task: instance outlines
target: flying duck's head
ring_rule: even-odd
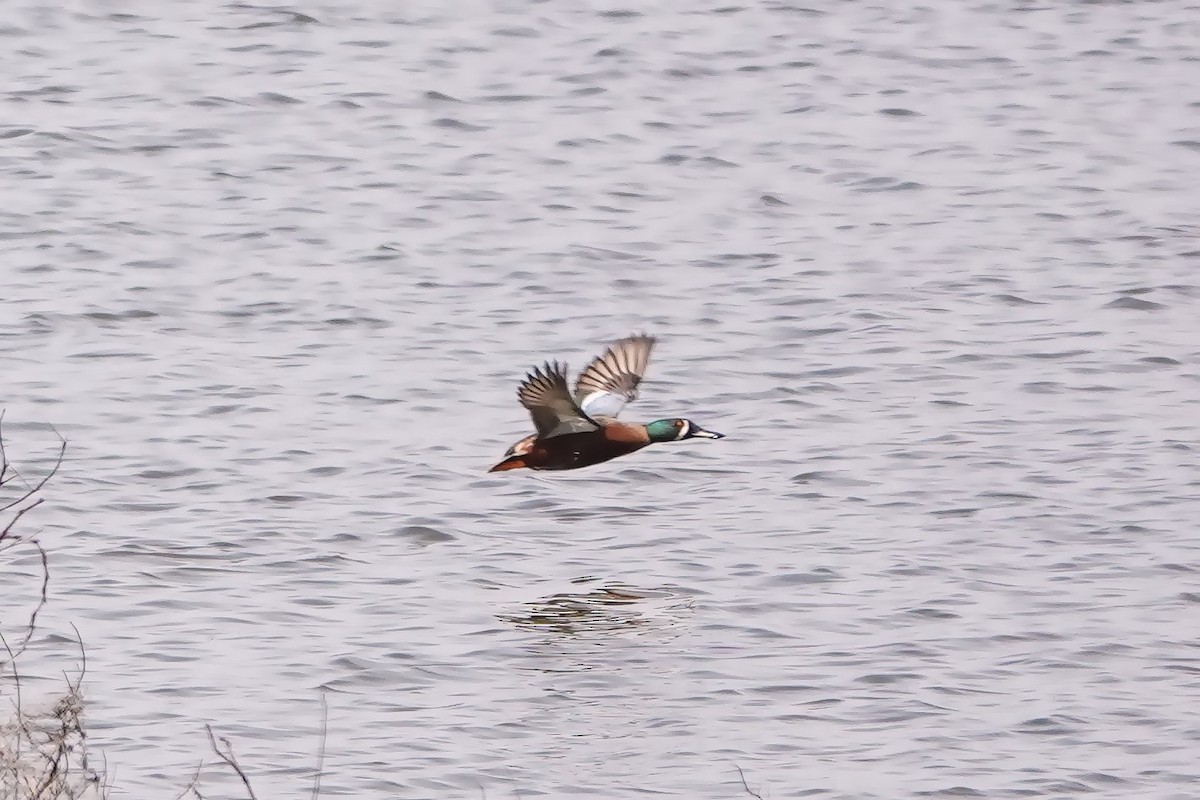
[[[695,438],[717,439],[724,438],[723,434],[706,430],[690,420],[677,418],[671,419],[657,420],[646,425],[646,430],[651,442],[660,443]]]

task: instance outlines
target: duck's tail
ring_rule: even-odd
[[[525,468],[529,466],[525,459],[525,454],[519,454],[510,456],[506,458],[487,471],[491,472],[504,471],[516,469]]]

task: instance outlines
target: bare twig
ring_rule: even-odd
[[[18,690],[13,721],[2,729],[5,734],[3,760],[6,770],[1,788],[12,790],[12,797],[27,800],[75,800],[84,796],[89,787],[101,787],[101,776],[88,766],[86,747],[86,734],[82,723],[83,705],[81,684],[87,668],[83,666],[75,677],[65,676],[68,690],[50,708],[36,713],[30,711],[23,706],[20,690],[20,673],[13,659],[9,664]],[[97,796],[106,796],[106,787],[102,787]],[[87,655],[80,644],[84,661]],[[5,649],[14,652],[5,642]]]
[[[57,430],[52,427],[61,443],[56,461],[49,472],[36,484],[27,488],[26,492],[21,496],[5,505],[0,507],[1,513],[19,505],[42,489],[51,478],[57,473],[63,462],[67,445],[67,441]],[[4,464],[6,469],[11,468],[5,457]],[[8,528],[5,528],[4,534],[8,533]],[[2,431],[0,431],[0,440],[2,440]],[[0,534],[1,539],[4,535]]]
[[[0,631],[0,640],[9,656],[8,665],[11,669],[13,677],[15,701],[15,726],[20,727],[24,722],[22,707],[22,694],[20,674],[16,661],[15,653],[9,644],[6,637]],[[17,777],[19,773],[18,766],[21,762],[21,745],[24,738],[18,730],[13,747],[12,768],[15,786],[17,782]]]
[[[749,794],[759,800],[763,800],[762,795],[750,789],[747,782],[743,771],[740,766],[735,765],[744,789]]]
[[[41,560],[43,574],[39,599],[31,614],[22,639],[10,652],[10,659],[15,659],[25,651],[36,630],[37,617],[47,602],[47,594],[50,575],[47,554],[45,550],[36,538],[23,536],[14,533],[14,528],[23,516],[44,502],[44,498],[38,497],[25,505],[21,505],[32,498],[58,470],[65,456],[66,440],[55,430],[61,441],[58,457],[50,471],[34,486],[27,485],[27,490],[19,497],[0,508],[0,513],[20,506],[10,520],[0,530],[0,551],[14,547],[23,542],[29,542],[37,549]],[[7,452],[4,448],[2,430],[0,430],[0,486],[2,486],[4,476],[18,474],[7,458]],[[0,424],[3,419],[3,411],[0,411]]]
[[[36,630],[37,617],[46,604],[48,596],[48,586],[50,577],[47,553],[37,539],[28,540],[39,552],[43,572],[39,599],[28,620],[23,637],[16,647],[8,650],[10,662],[19,657],[27,648]]]
[[[242,781],[251,800],[257,800],[250,781],[248,777],[238,762],[228,739],[222,737],[219,742],[227,748],[223,752],[218,745],[218,741],[214,735],[211,726],[206,723],[205,727],[212,749],[217,756],[235,771]]]
[[[83,725],[83,683],[87,669],[86,651],[77,627],[74,632],[80,648],[80,665],[77,675],[64,674],[67,690],[48,707],[32,709],[26,705],[18,660],[28,647],[37,631],[39,615],[47,603],[50,572],[48,553],[37,538],[17,533],[15,529],[24,516],[43,502],[43,497],[34,497],[58,471],[65,457],[66,440],[55,430],[62,444],[53,467],[36,483],[30,484],[10,462],[0,434],[0,489],[18,478],[25,486],[17,498],[0,506],[0,513],[12,512],[11,518],[0,524],[0,553],[27,543],[38,551],[42,573],[37,600],[18,642],[12,643],[0,632],[0,654],[7,653],[7,662],[0,656],[0,668],[6,681],[10,673],[13,690],[13,715],[11,721],[0,721],[0,795],[10,800],[77,800],[84,797],[107,797],[109,788],[103,777],[89,766],[86,732]]]
[[[0,541],[8,537],[12,529],[23,516],[37,506],[44,502],[44,498],[39,498],[26,507],[20,508],[10,521],[7,526],[0,530]],[[11,504],[0,509],[0,512],[11,508]]]
[[[75,634],[80,653],[80,668],[73,684],[67,679],[71,697],[75,698],[80,703],[80,713],[82,713],[82,685],[87,673],[87,659],[86,650],[80,633],[75,623],[71,622],[71,626]],[[78,739],[80,760],[80,767],[89,781],[95,784],[100,784],[101,776],[91,769],[88,762],[87,734],[77,715],[76,720],[76,734]],[[45,553],[43,549],[43,558],[45,558]]]
[[[201,759],[189,783],[174,800],[183,800],[189,793],[202,800],[204,799],[198,790],[200,779],[200,774],[205,763]]]
[[[115,783],[115,771],[110,769],[107,760],[107,753],[101,753],[102,766],[96,778],[99,785],[99,790],[100,797],[105,798],[111,794],[112,787]]]
[[[322,690],[320,695],[322,710],[322,721],[320,742],[318,753],[317,764],[312,793],[312,800],[318,800],[319,796],[325,756],[328,728],[328,706],[325,692]]]
[[[11,479],[8,475],[9,471],[9,466],[2,436],[0,436],[0,488]],[[5,410],[0,409],[0,430],[2,427]]]

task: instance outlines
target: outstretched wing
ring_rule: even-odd
[[[614,343],[601,355],[593,360],[582,372],[576,384],[575,400],[581,410],[590,417],[602,416],[616,417],[624,406],[637,398],[637,390],[649,362],[650,355],[656,340],[653,336],[642,334],[624,338]]]
[[[543,368],[535,368],[518,388],[518,396],[522,405],[530,411],[539,438],[546,438],[565,434],[596,430],[599,426],[580,409],[572,398],[568,389],[565,364],[547,362]]]

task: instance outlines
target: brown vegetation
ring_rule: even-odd
[[[23,517],[43,502],[42,490],[62,465],[67,442],[59,436],[61,444],[52,467],[37,482],[29,482],[9,460],[0,429],[0,557],[8,558],[24,550],[35,552],[40,562],[41,578],[37,600],[14,634],[0,628],[0,701],[10,707],[0,711],[0,796],[17,800],[74,800],[78,798],[103,798],[107,793],[100,774],[89,763],[86,731],[84,727],[82,684],[86,671],[86,654],[80,641],[79,659],[74,676],[66,675],[64,687],[58,696],[31,702],[23,696],[19,660],[29,646],[36,631],[38,616],[46,604],[50,578],[49,559],[37,536],[23,534],[19,525]],[[3,621],[9,622],[8,614],[18,610],[8,606]]]
[[[91,764],[84,718],[83,680],[86,674],[86,652],[78,630],[74,629],[80,652],[72,675],[65,672],[64,686],[58,695],[33,702],[23,695],[19,661],[37,632],[38,616],[46,605],[51,574],[48,554],[36,535],[22,533],[22,517],[44,502],[43,489],[61,467],[68,442],[59,434],[60,446],[51,468],[35,482],[28,480],[8,459],[2,428],[4,414],[0,410],[0,571],[8,560],[25,551],[36,552],[40,566],[40,589],[27,615],[0,600],[0,798],[7,800],[104,800],[110,794],[103,769],[97,770]],[[213,753],[237,775],[244,787],[247,800],[257,800],[249,777],[238,762],[229,740],[216,735],[208,725],[204,726]],[[191,781],[177,797],[203,799],[200,783],[201,761]],[[312,796],[314,800],[319,796],[325,738],[324,723]],[[5,629],[13,623],[13,612],[20,620],[16,632]]]

